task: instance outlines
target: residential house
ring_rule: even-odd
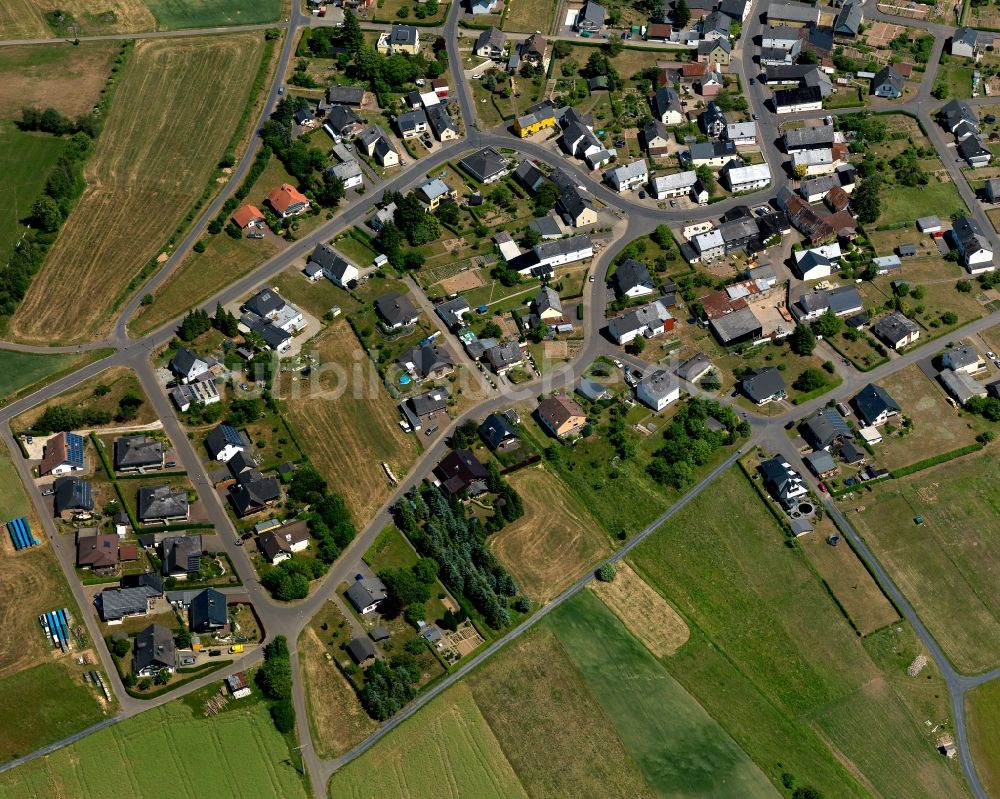
[[[659,158],[669,155],[671,138],[665,125],[658,120],[652,120],[644,126],[642,133],[645,147],[649,155],[654,158]]]
[[[326,102],[330,105],[360,106],[363,103],[365,91],[364,87],[358,86],[329,86],[326,91]]]
[[[345,162],[328,167],[325,172],[334,176],[340,180],[344,189],[349,189],[354,188],[363,184],[363,173],[360,165],[354,160],[350,160]]]
[[[396,210],[396,204],[392,202],[380,209],[369,219],[368,224],[370,228],[378,234],[384,227],[387,222],[394,221],[394,217]]]
[[[446,411],[450,394],[447,388],[442,387],[432,389],[426,392],[409,397],[400,404],[401,413],[414,432],[422,429],[423,423],[441,413]]]
[[[731,46],[728,38],[728,27],[732,20],[728,17],[721,14],[711,17],[714,23],[726,25],[726,36],[717,36],[699,41],[696,52],[697,62],[708,64],[717,69],[722,66],[726,66],[730,63],[731,55]]]
[[[984,187],[986,198],[991,202],[995,203],[1000,201],[1000,179],[996,178],[990,178],[985,181]]]
[[[707,375],[712,370],[712,364],[709,358],[706,354],[700,352],[683,362],[675,368],[675,374],[681,379],[691,383],[695,383]]]
[[[532,195],[536,194],[538,190],[547,179],[545,173],[529,160],[524,159],[515,170],[513,174],[515,181],[528,191]]]
[[[786,395],[785,385],[780,371],[772,366],[756,370],[742,379],[741,388],[744,393],[751,401],[760,406],[783,399]]]
[[[537,232],[542,240],[553,240],[561,238],[566,234],[566,230],[554,211],[550,211],[547,215],[532,220],[528,225],[529,228]]]
[[[695,170],[683,172],[654,177],[650,184],[650,190],[653,197],[657,199],[665,199],[690,195],[698,183],[698,179]]]
[[[618,266],[611,280],[616,297],[632,299],[652,294],[654,290],[654,285],[646,265],[633,259],[629,259]]]
[[[375,152],[375,148],[379,140],[387,137],[386,132],[378,125],[373,125],[366,128],[362,128],[356,132],[356,139],[359,150],[369,157],[373,156]]]
[[[804,455],[803,460],[812,472],[819,478],[825,478],[837,474],[838,468],[833,456],[827,451],[821,449]]]
[[[336,252],[328,245],[324,243],[317,244],[309,258],[308,263],[315,264],[328,279],[340,288],[348,289],[355,285],[359,277],[359,270]]]
[[[815,25],[819,20],[819,10],[816,5],[793,2],[777,2],[772,0],[767,7],[767,21],[769,25],[794,25],[798,26]]]
[[[691,144],[686,154],[687,165],[695,167],[703,166],[716,167],[722,167],[738,155],[735,144],[730,141],[712,141]]]
[[[511,369],[521,365],[524,361],[524,355],[517,342],[505,342],[491,347],[486,350],[483,356],[496,374],[503,376]]]
[[[94,603],[102,620],[109,625],[117,625],[122,623],[125,618],[147,615],[155,595],[146,586],[126,587],[107,588],[97,594]],[[162,597],[162,587],[158,593]]]
[[[543,64],[545,60],[547,44],[545,39],[541,34],[536,32],[527,38],[522,44],[520,50],[520,56],[521,60],[534,66],[539,66]]]
[[[668,405],[680,399],[680,384],[676,377],[664,369],[655,369],[641,379],[636,386],[636,398],[648,407],[657,412],[661,411]]]
[[[762,61],[764,50],[779,50],[791,54],[793,60],[800,50],[802,43],[802,29],[785,25],[771,25],[762,31],[761,47],[762,51]]]
[[[152,677],[163,671],[172,673],[176,667],[176,650],[172,634],[170,630],[158,624],[153,624],[136,635],[134,647],[133,666],[133,672],[136,677]]]
[[[308,106],[303,106],[295,111],[293,115],[293,120],[297,126],[305,128],[311,128],[315,126],[316,122],[312,109]]]
[[[605,172],[604,178],[617,192],[623,193],[645,185],[649,178],[647,162],[643,159],[626,164],[619,165]]]
[[[790,154],[803,150],[820,149],[831,149],[836,141],[836,135],[832,125],[822,125],[799,128],[794,128],[786,131],[783,137],[783,142],[786,152]]]
[[[395,292],[390,292],[378,297],[375,301],[375,310],[387,329],[393,330],[416,324],[419,314],[408,295],[402,295]]]
[[[585,189],[573,186],[561,190],[560,196],[557,202],[557,210],[568,225],[577,228],[585,227],[596,224],[598,220],[597,210],[592,199]]]
[[[138,491],[137,514],[139,521],[145,524],[165,523],[187,520],[189,515],[189,506],[188,495],[185,490],[175,490],[168,485],[140,487]]]
[[[837,316],[842,318],[860,314],[863,310],[863,302],[855,286],[844,286],[836,288],[805,293],[792,304],[791,310],[797,320],[807,322],[817,319],[829,310]]]
[[[400,155],[391,141],[388,137],[382,136],[375,143],[372,157],[382,166],[387,168],[400,165]]]
[[[480,183],[489,184],[502,179],[509,171],[508,160],[492,147],[487,147],[462,159],[458,165]],[[551,121],[554,125],[554,116]]]
[[[398,115],[395,120],[396,129],[404,140],[409,139],[418,138],[428,132],[430,128],[426,113],[422,108],[408,111]]]
[[[532,300],[532,308],[535,315],[542,323],[552,324],[563,319],[563,310],[558,293],[551,286],[542,286]]]
[[[974,374],[986,368],[986,363],[980,356],[976,348],[970,345],[965,344],[945,350],[941,357],[942,368],[958,372],[963,372],[969,374]]]
[[[292,522],[277,528],[265,531],[257,539],[257,548],[264,558],[274,565],[291,558],[294,553],[309,548],[309,528],[306,522],[301,520]]]
[[[387,589],[383,582],[376,577],[354,580],[344,594],[359,614],[364,615],[377,609],[378,605],[387,598]]]
[[[201,568],[201,559],[203,551],[201,534],[187,535],[168,536],[159,542],[161,553],[161,570],[164,577],[173,577],[179,580],[186,580],[189,575],[197,574]]]
[[[794,271],[801,280],[809,281],[829,277],[836,264],[840,262],[841,254],[839,244],[834,243],[794,253],[795,262]]]
[[[186,347],[179,347],[170,360],[168,367],[172,373],[176,375],[183,384],[208,376],[210,362]]]
[[[468,301],[463,297],[460,296],[440,304],[435,307],[435,312],[444,323],[449,330],[453,332],[463,326],[463,317],[470,309]]]
[[[681,124],[686,120],[679,95],[671,86],[661,86],[654,94],[652,100],[652,110],[654,118],[665,125],[670,126]]]
[[[850,427],[841,415],[833,409],[825,408],[818,411],[802,423],[799,427],[803,437],[814,450],[829,450],[831,446],[852,438],[853,434]]]
[[[700,40],[696,50],[696,55],[700,55],[702,42],[712,43],[719,41],[724,41],[728,44],[729,31],[732,20],[718,10],[714,10],[702,18],[698,26],[700,30]]]
[[[983,137],[978,132],[963,138],[959,141],[956,149],[959,155],[969,163],[969,165],[976,168],[988,165],[991,161],[993,156],[992,152]]]
[[[586,424],[586,414],[576,401],[561,393],[555,393],[541,401],[536,410],[539,421],[549,432],[557,438],[563,438],[579,433]]]
[[[243,432],[227,424],[220,424],[209,433],[205,440],[206,447],[212,459],[221,462],[227,462],[238,453],[248,451],[251,445],[248,436]]]
[[[263,228],[265,222],[265,218],[258,208],[251,204],[245,204],[232,213],[231,219],[238,228],[243,231],[248,231]]]
[[[873,95],[884,98],[896,99],[903,95],[905,78],[895,66],[889,65],[877,72],[871,81],[870,88]]]
[[[857,38],[864,20],[864,15],[861,0],[847,0],[838,13],[833,26],[833,32],[836,37],[851,39]]]
[[[361,665],[375,659],[377,653],[373,642],[367,637],[359,637],[351,640],[346,647],[348,653],[357,665]],[[472,0],[474,10],[478,4],[484,2],[484,0]]]
[[[895,350],[899,350],[916,341],[920,335],[920,328],[899,311],[892,311],[872,325],[871,329],[873,334]]]
[[[506,35],[501,31],[495,27],[491,27],[479,34],[474,50],[475,54],[481,58],[488,58],[492,60],[499,61],[503,59],[504,52],[506,48]]]
[[[189,607],[190,630],[194,633],[201,634],[217,632],[226,628],[229,623],[226,596],[215,589],[207,588],[196,595],[192,600]]]
[[[592,0],[588,0],[578,14],[574,28],[579,32],[593,33],[598,32],[603,28],[607,15],[605,7],[596,3]]]
[[[986,31],[977,31],[967,26],[956,29],[951,39],[950,50],[951,55],[978,59],[989,49],[993,48],[995,38],[994,34]]]
[[[401,53],[412,55],[417,55],[420,50],[420,34],[418,28],[410,25],[393,24],[388,32],[382,32],[377,40],[376,49],[381,55],[390,55]]]
[[[70,512],[88,514],[93,510],[94,504],[91,484],[87,481],[80,478],[69,476],[60,476],[52,483],[54,515],[59,518]]]
[[[625,345],[641,335],[647,338],[651,338],[675,327],[676,321],[667,309],[662,301],[656,300],[644,306],[627,311],[611,319],[608,324],[608,330],[611,337],[620,345]]]
[[[486,481],[488,477],[488,470],[475,456],[469,449],[456,449],[450,453],[433,469],[433,473],[446,493],[453,496],[467,493],[472,496],[483,493],[487,490]]]
[[[448,111],[446,104],[441,104],[427,108],[427,114],[428,120],[435,137],[442,142],[458,139],[459,131],[457,126]]]
[[[264,475],[253,469],[241,472],[237,477],[236,484],[228,491],[228,497],[237,515],[241,518],[264,511],[280,499],[281,495],[280,487],[276,477]]]
[[[757,124],[754,120],[745,122],[728,123],[723,134],[724,138],[738,146],[743,145],[755,145],[757,142]]]
[[[142,434],[118,437],[114,444],[114,470],[120,472],[140,471],[150,469],[161,469],[164,464],[164,441]]]
[[[529,107],[524,115],[518,117],[514,122],[513,127],[516,134],[523,138],[548,128],[553,128],[557,125],[554,108],[551,103],[546,101]]]
[[[756,190],[769,186],[771,182],[770,168],[767,163],[744,165],[743,160],[735,159],[726,164],[721,171],[721,176],[731,192],[736,193]]]
[[[89,569],[96,571],[107,571],[114,570],[119,564],[119,537],[115,534],[86,534],[84,529],[77,532],[76,563],[77,567]],[[85,528],[91,531],[95,528]]]
[[[956,371],[949,369],[945,369],[938,374],[938,378],[946,390],[960,405],[965,405],[972,397],[987,397],[988,390],[985,384],[977,381],[965,372]]]
[[[596,402],[609,398],[609,391],[602,385],[593,380],[586,379],[582,379],[580,383],[574,390],[578,395],[591,402]]]
[[[43,457],[39,467],[39,476],[51,475],[58,476],[77,471],[82,471],[84,467],[84,441],[81,435],[69,432],[60,432],[48,439],[43,448]]]
[[[424,182],[417,187],[415,191],[422,203],[426,206],[428,210],[435,210],[444,200],[457,200],[457,192],[439,178],[434,178]]]
[[[719,137],[724,133],[728,125],[727,119],[714,101],[710,101],[707,105],[705,111],[700,115],[699,120],[700,126],[707,135],[711,137]]]
[[[364,120],[356,114],[354,110],[346,106],[340,105],[330,107],[322,129],[337,143],[345,139],[354,138],[364,127]]]
[[[795,113],[818,110],[822,109],[822,93],[818,87],[804,86],[790,89],[775,91],[774,96],[775,111],[779,114]]]
[[[431,344],[422,344],[408,349],[399,356],[397,362],[416,382],[423,382],[427,380],[438,380],[443,378],[454,371],[454,362],[447,349]]]
[[[498,413],[491,413],[478,428],[479,435],[492,451],[508,451],[518,448],[520,444],[518,434],[506,416]]]
[[[646,26],[646,33],[645,35],[646,41],[656,42],[665,44],[670,42],[673,27],[670,23],[654,22]]]
[[[962,263],[970,274],[977,274],[995,269],[992,247],[991,243],[978,224],[972,217],[964,216],[954,220],[952,227],[952,237],[959,252]]]
[[[787,508],[792,506],[794,500],[807,494],[808,490],[802,478],[783,457],[777,456],[771,459],[761,462],[758,467],[763,476],[765,485],[770,494],[783,505]]]
[[[701,77],[696,81],[695,86],[697,93],[707,98],[714,97],[724,88],[724,82],[720,73],[713,70],[709,70]]]
[[[310,201],[292,185],[285,183],[272,190],[267,196],[267,200],[278,216],[283,219],[306,213],[310,208]]]

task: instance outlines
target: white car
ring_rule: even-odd
[[[617,368],[622,369],[624,368],[623,364],[620,360],[616,359],[615,358],[614,363]]]
[[[997,354],[991,351],[986,352],[988,358],[992,360],[997,359]]]

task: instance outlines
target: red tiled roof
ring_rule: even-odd
[[[308,199],[292,185],[286,183],[274,189],[268,194],[267,199],[270,205],[280,214],[284,214],[291,205],[298,203],[307,203]]]
[[[247,204],[237,209],[232,215],[232,219],[241,229],[246,228],[252,222],[263,219],[263,215],[258,208],[253,205]]]
[[[683,65],[681,72],[684,77],[699,77],[705,75],[708,71],[708,67],[707,63],[695,62]]]
[[[664,23],[653,23],[648,26],[647,31],[647,38],[668,38],[672,32],[672,25]]]
[[[53,469],[62,464],[67,460],[67,438],[65,432],[60,432],[47,441],[44,448],[44,456],[40,468],[40,475],[48,475]]]
[[[137,546],[134,544],[119,544],[119,560],[124,561],[133,561],[138,559]]]

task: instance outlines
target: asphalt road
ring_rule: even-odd
[[[138,307],[138,293],[122,313],[108,341],[61,348],[3,345],[26,352],[76,351],[111,345],[117,348],[113,354],[0,409],[0,432],[9,446],[15,446],[8,427],[13,416],[61,393],[113,365],[134,368],[163,423],[229,556],[245,579],[246,590],[257,609],[268,638],[284,633],[292,645],[294,673],[299,674],[294,642],[302,628],[334,593],[336,585],[352,576],[362,555],[388,520],[388,507],[421,479],[446,450],[446,435],[462,422],[557,388],[570,388],[593,359],[602,354],[623,357],[590,323],[586,325],[583,349],[574,360],[518,388],[504,382],[500,391],[487,390],[475,405],[443,429],[373,519],[356,537],[310,596],[301,602],[280,605],[271,601],[259,584],[245,551],[235,545],[236,536],[219,495],[208,482],[200,459],[157,381],[148,356],[172,339],[177,319],[138,340],[129,340],[125,323]],[[595,283],[587,284],[584,301],[587,322],[605,317],[607,297],[603,279],[619,243],[627,242],[665,222],[679,222],[705,215],[703,211],[660,209],[594,182],[591,174],[549,146],[517,140],[503,129],[479,130],[469,87],[459,80],[457,94],[468,139],[450,144],[341,208],[334,217],[201,305],[207,310],[235,301],[306,255],[313,246],[362,221],[386,190],[403,190],[464,151],[486,145],[513,148],[523,155],[563,167],[610,207],[620,211],[625,221],[616,228],[616,240],[594,260]],[[964,721],[964,694],[969,688],[1000,676],[1000,669],[972,677],[958,674],[901,593],[849,523],[831,505],[830,512],[915,629],[947,680],[963,770],[977,799],[985,799],[969,750]],[[324,796],[328,775],[366,749],[493,652],[510,641],[583,587],[592,576],[587,574],[541,610],[425,694],[357,748],[335,760],[321,760],[313,751],[301,679],[295,680],[293,693],[303,756],[316,796]],[[837,391],[765,419],[751,416],[752,442],[783,452],[790,446],[783,424],[804,418],[833,398],[846,399],[868,382],[879,380],[927,355],[922,349],[897,358],[865,375],[849,370]],[[779,145],[779,120],[764,107],[765,89],[757,82],[751,87],[746,79],[759,73],[754,42],[762,27],[759,15],[749,18],[733,68],[740,76],[752,110],[758,115],[763,152],[778,185],[789,182]],[[172,257],[140,292],[151,291],[163,282],[242,180],[260,144],[256,138],[235,168],[227,187],[205,210]],[[259,660],[259,648],[236,663],[154,701],[128,698],[104,647],[97,647],[123,707],[118,716],[101,723],[100,728],[172,699]],[[949,165],[946,137],[933,134],[931,90],[937,58],[933,57],[916,99],[896,107],[919,115],[960,189],[968,188],[952,158]],[[73,569],[72,555],[45,512],[39,513],[95,640],[101,637]],[[270,88],[258,126],[274,106],[299,27],[314,23],[294,6],[276,75]],[[738,457],[734,454],[612,557],[616,561],[712,483]],[[444,30],[451,64],[461,65],[457,42],[459,4],[452,4]],[[773,197],[774,188],[713,204],[711,214],[719,215],[735,205],[755,203]],[[955,340],[1000,322],[1000,311],[953,332]],[[23,460],[14,458],[38,509],[45,505]],[[94,732],[94,727],[3,767],[10,768]],[[906,22],[935,33],[937,55],[950,28]],[[987,231],[992,230],[977,201],[962,194]],[[224,32],[229,29],[146,34],[152,36]],[[869,19],[881,16],[870,8]]]

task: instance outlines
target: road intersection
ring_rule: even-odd
[[[169,400],[158,383],[150,358],[173,338],[177,319],[141,338],[130,339],[126,325],[139,306],[139,293],[123,309],[107,339],[59,348],[9,343],[2,346],[26,352],[81,352],[109,346],[113,353],[0,409],[0,433],[11,452],[17,452],[9,422],[21,412],[50,399],[110,367],[125,366],[134,369],[175,447],[179,464],[188,472],[200,499],[227,552],[241,575],[269,639],[280,634],[289,638],[295,676],[293,694],[303,761],[317,797],[326,796],[326,783],[336,769],[353,759],[478,664],[586,585],[592,573],[583,574],[559,596],[428,691],[353,750],[336,759],[321,759],[314,751],[295,642],[301,630],[357,568],[357,562],[389,520],[389,507],[420,480],[445,452],[447,435],[461,423],[556,388],[571,388],[598,355],[624,356],[592,326],[585,325],[583,346],[575,359],[528,383],[478,394],[476,404],[446,426],[305,601],[275,604],[260,585],[245,550],[237,546],[234,528]],[[563,168],[587,186],[597,199],[627,216],[615,242],[626,243],[664,223],[687,221],[704,212],[679,209],[663,210],[600,186],[574,161],[559,157],[550,147],[515,139],[501,129],[479,130],[469,85],[457,79],[455,89],[468,136],[416,162],[414,168],[380,184],[339,210],[334,217],[201,305],[206,310],[238,300],[308,254],[314,246],[361,222],[386,191],[403,190],[468,149],[489,146],[516,149],[520,154]],[[830,498],[825,499],[828,510],[932,655],[948,686],[962,769],[976,799],[987,799],[971,757],[964,721],[964,696],[969,689],[1000,676],[1000,669],[974,676],[959,675],[888,574]],[[732,61],[752,110],[757,115],[763,154],[775,179],[772,188],[713,204],[713,217],[735,206],[769,200],[778,186],[790,183],[779,147],[779,120],[765,106],[766,90],[758,81],[748,82],[759,73],[753,42],[763,28],[758,1]],[[924,348],[893,359],[865,375],[850,368],[837,390],[765,419],[751,416],[752,435],[747,443],[786,455],[806,474],[783,426],[804,418],[831,400],[846,400],[865,384],[884,378],[926,356]],[[936,104],[930,94],[939,57],[950,28],[905,19],[905,24],[926,30],[936,36],[932,56],[915,99],[884,109],[909,113],[919,118],[960,193],[985,231],[993,229],[956,163],[948,142],[931,117]],[[141,289],[151,292],[167,280],[245,176],[261,143],[256,136],[234,169],[226,188],[206,207],[173,255]],[[161,704],[259,661],[259,648],[226,668],[151,701],[129,697],[104,646],[96,646],[122,708],[99,728]],[[96,642],[101,636],[73,568],[71,547],[58,535],[24,459],[14,458]],[[267,93],[258,128],[276,104],[299,29],[314,22],[293,4],[288,23],[261,27],[281,27],[286,33],[275,78]],[[604,320],[607,303],[605,277],[617,248],[609,246],[594,260],[594,281],[584,293],[585,320]],[[618,560],[705,489],[738,458],[735,452],[611,557]],[[443,31],[451,64],[457,69],[462,60],[458,47],[459,3],[452,3]],[[999,311],[954,331],[955,339],[1000,323]],[[1,767],[6,770],[90,734],[96,727]],[[869,18],[900,22],[872,9]],[[627,361],[648,369],[651,365],[627,357]],[[824,113],[851,113],[862,109],[843,109]],[[228,29],[208,29],[196,33],[223,32]]]

